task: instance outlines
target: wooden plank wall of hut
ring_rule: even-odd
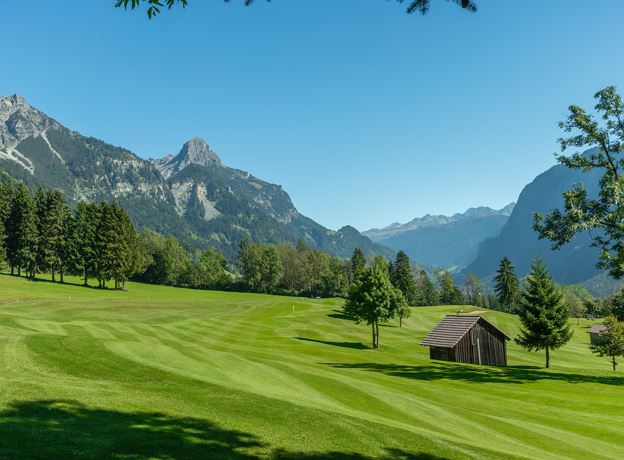
[[[471,329],[455,346],[455,360],[458,362],[498,366],[506,366],[506,342],[504,337],[493,327],[488,323],[484,321],[478,321]]]

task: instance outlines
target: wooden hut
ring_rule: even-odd
[[[603,324],[593,324],[587,331],[590,336],[590,344],[598,344],[602,343],[605,339],[600,335],[609,328]]]
[[[506,349],[506,341],[512,338],[481,316],[453,315],[448,315],[428,334],[421,344],[430,347],[430,359],[476,364],[498,366],[507,366]]]

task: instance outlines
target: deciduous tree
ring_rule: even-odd
[[[563,193],[564,209],[552,211],[544,217],[536,212],[534,216],[534,227],[541,238],[546,238],[552,241],[554,249],[558,249],[573,239],[579,233],[589,232],[593,245],[601,250],[597,266],[608,271],[614,278],[621,278],[624,274],[624,175],[624,109],[624,102],[613,85],[596,93],[595,98],[597,102],[595,109],[600,120],[577,105],[569,106],[569,117],[559,125],[567,133],[575,133],[571,136],[559,139],[562,153],[571,147],[584,148],[596,148],[589,154],[575,153],[570,156],[558,155],[557,160],[564,166],[586,172],[597,171],[602,175],[599,182],[599,192],[597,197],[589,196],[583,184],[579,183]]]
[[[598,343],[590,345],[591,351],[601,357],[607,357],[611,360],[613,371],[616,371],[617,362],[615,358],[624,356],[624,323],[620,322],[615,316],[611,315],[606,318],[603,324],[608,328],[600,334],[601,341]]]
[[[379,348],[379,324],[397,316],[406,303],[402,293],[392,285],[387,275],[383,270],[372,268],[365,268],[350,287],[349,294],[344,307],[344,313],[357,323],[364,322],[372,328],[372,348]]]
[[[188,4],[188,0],[115,0],[114,7],[119,7],[135,9],[142,5],[147,5],[146,13],[150,19],[161,13],[161,9],[170,9],[177,5],[185,8]],[[430,8],[431,0],[395,0],[399,3],[405,3],[408,5],[406,11],[409,14],[417,12],[423,15],[427,14]],[[457,5],[466,11],[475,12],[477,8],[475,0],[446,0]],[[253,0],[241,0],[244,5],[248,6],[255,2]],[[233,0],[223,0],[228,3]]]

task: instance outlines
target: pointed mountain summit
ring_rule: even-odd
[[[217,154],[211,149],[206,141],[199,137],[193,137],[185,143],[180,151],[176,156],[168,155],[160,159],[152,160],[153,164],[161,173],[166,180],[173,175],[183,170],[188,166],[192,164],[203,166],[221,166],[221,160]]]

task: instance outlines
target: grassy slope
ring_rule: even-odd
[[[365,325],[355,325],[339,315],[340,301],[196,291],[132,284],[126,293],[26,281],[0,275],[0,458],[319,458],[362,459],[371,457],[404,458],[559,458],[563,457],[624,458],[624,378],[613,375],[606,360],[593,357],[587,348],[587,334],[578,326],[571,344],[552,354],[553,367],[549,372],[535,367],[543,365],[543,354],[527,353],[510,344],[508,369],[429,362],[427,349],[417,344],[444,314],[454,312],[454,307],[418,308],[402,329],[392,325],[381,329],[381,350],[368,350],[369,330]],[[515,316],[489,311],[486,316],[513,336],[519,330]]]

